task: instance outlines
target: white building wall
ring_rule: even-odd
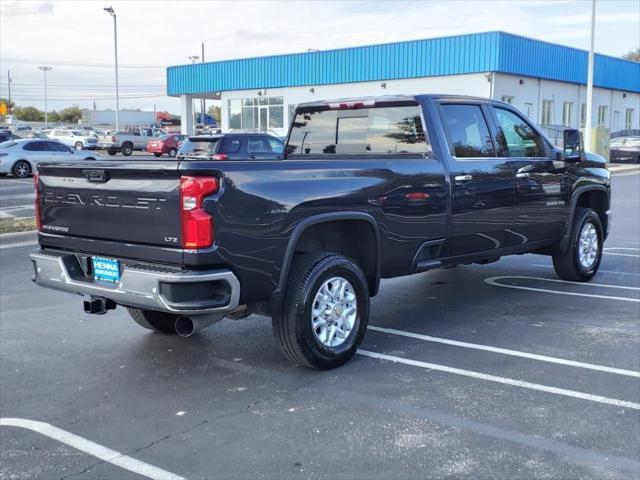
[[[440,93],[445,94],[457,94],[484,97],[490,97],[490,84],[486,73],[435,77],[340,84],[313,86],[274,88],[263,90],[260,97],[257,90],[241,90],[221,92],[221,127],[223,132],[229,129],[229,119],[228,100],[246,98],[275,97],[284,96],[284,129],[274,129],[273,133],[280,135],[286,135],[290,121],[288,114],[289,105],[296,105],[300,103],[354,97],[406,94]]]
[[[494,99],[500,100],[504,95],[513,97],[512,104],[526,114],[529,110],[531,120],[537,124],[542,124],[542,106],[544,100],[553,100],[553,107],[550,124],[557,125],[563,125],[563,106],[565,102],[573,103],[570,127],[575,128],[581,128],[581,113],[582,105],[586,103],[586,86],[577,84],[502,74],[495,74]],[[593,127],[598,126],[598,112],[600,106],[607,106],[607,112],[604,127],[614,132],[625,128],[625,117],[627,109],[633,109],[632,128],[636,129],[640,128],[640,94],[600,88],[595,87],[593,95],[592,122]],[[614,125],[615,111],[619,112],[618,125]]]
[[[573,105],[570,124],[571,128],[580,128],[581,112],[582,104],[586,104],[586,86],[577,84],[497,73],[493,75],[494,80],[493,89],[489,79],[491,74],[480,73],[437,77],[312,86],[277,88],[262,90],[262,95],[258,95],[258,90],[241,90],[221,92],[221,129],[226,132],[229,128],[228,100],[232,99],[270,97],[284,97],[284,128],[272,130],[279,135],[286,135],[290,119],[288,114],[289,106],[305,102],[355,97],[406,94],[435,93],[469,95],[500,100],[506,96],[513,97],[511,103],[518,109],[529,116],[533,123],[542,124],[542,107],[544,99],[553,101],[550,124],[563,125],[563,104],[570,101]],[[605,119],[605,128],[619,130],[625,128],[625,115],[628,108],[633,109],[632,129],[640,129],[640,94],[599,88],[594,88],[592,119],[592,126],[598,126],[598,108],[602,105],[607,106],[607,115]],[[612,125],[615,115],[618,111],[618,125]]]

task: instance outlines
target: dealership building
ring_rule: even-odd
[[[352,97],[428,93],[461,94],[501,100],[512,104],[526,114],[534,123],[543,126],[583,127],[586,119],[586,89],[588,52],[502,32],[481,33],[347,48],[174,66],[167,68],[167,94],[181,99],[182,133],[193,133],[194,100],[203,98],[221,101],[221,130],[262,130],[285,136],[295,107],[298,103]],[[614,132],[640,128],[640,63],[595,54],[592,125]]]

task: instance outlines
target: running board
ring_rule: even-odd
[[[419,261],[415,264],[414,272],[416,273],[434,269],[438,268],[442,266],[442,262],[440,260],[430,259],[427,259]]]

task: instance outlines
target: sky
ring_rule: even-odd
[[[117,14],[120,97],[120,108],[156,109],[179,113],[179,99],[166,96],[166,66],[190,63],[189,56],[200,55],[200,45],[204,40],[206,61],[327,49],[498,30],[588,50],[591,0],[502,0],[342,1],[244,1],[130,0],[126,1],[66,0],[0,0],[0,97],[7,97],[7,70],[11,70],[11,96],[17,105],[44,108],[43,73],[37,67],[45,64],[54,68],[47,73],[49,109],[60,109],[74,104],[91,109],[94,99],[98,109],[115,108],[115,92],[113,19],[102,9],[112,5]],[[595,51],[617,57],[640,46],[640,0],[597,0]]]

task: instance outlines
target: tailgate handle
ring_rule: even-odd
[[[98,183],[106,183],[109,179],[109,174],[104,170],[100,170],[93,169],[89,170],[82,170],[82,174],[89,182]]]

